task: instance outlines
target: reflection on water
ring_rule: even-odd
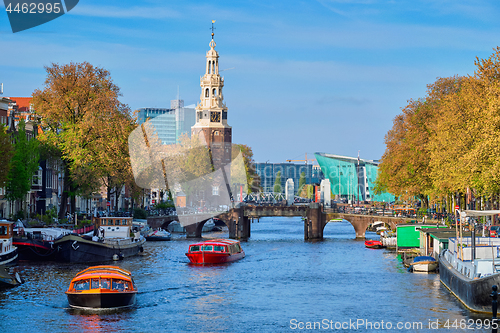
[[[184,235],[174,234],[172,241],[145,244],[145,254],[114,263],[132,272],[139,292],[136,306],[131,309],[93,312],[70,309],[64,293],[75,274],[88,266],[53,263],[20,263],[15,269],[25,278],[26,283],[16,288],[0,292],[0,310],[4,318],[0,323],[0,332],[152,332],[279,332],[294,331],[289,327],[292,319],[305,322],[328,320],[339,322],[361,319],[372,321],[398,322],[417,321],[425,324],[419,332],[452,332],[443,326],[446,321],[486,319],[487,316],[472,314],[440,283],[438,274],[426,274],[408,273],[393,251],[365,249],[363,241],[356,241],[353,227],[347,222],[328,223],[324,230],[325,240],[320,242],[304,242],[303,237],[303,224],[300,218],[266,218],[252,224],[251,239],[241,243],[247,257],[229,264],[206,266],[190,265],[185,253],[190,244],[199,240],[186,240]],[[428,323],[438,320],[440,329],[429,330]],[[228,237],[226,232],[212,233],[203,237]],[[367,238],[377,238],[376,233],[367,233]],[[30,320],[18,320],[29,315]],[[359,332],[368,331],[360,327]]]

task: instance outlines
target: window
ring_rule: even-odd
[[[202,246],[202,251],[213,251],[213,246],[211,245],[206,245]]]
[[[205,93],[205,97],[209,97],[209,88],[206,88]]]
[[[217,186],[213,186],[212,189],[212,195],[217,196],[219,195],[219,187]]]
[[[99,287],[99,279],[92,279],[91,282],[91,289],[98,289]]]
[[[215,98],[217,96],[217,92],[216,88],[214,88],[212,93]]]
[[[224,252],[224,247],[222,246],[214,246],[214,251],[219,252]]]
[[[89,288],[89,280],[80,280],[82,281],[75,282],[74,287],[75,290],[78,291],[88,290]]]
[[[110,289],[111,284],[110,283],[110,279],[101,279],[101,288],[104,289]]]
[[[200,251],[200,246],[196,245],[194,245],[190,247],[190,252],[193,252]]]

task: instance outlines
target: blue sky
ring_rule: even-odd
[[[0,82],[4,83],[4,96],[30,96],[34,90],[43,86],[46,66],[54,62],[61,64],[86,61],[109,70],[114,81],[122,90],[121,100],[133,109],[144,107],[169,107],[178,90],[186,105],[198,103],[200,96],[199,78],[205,73],[205,52],[209,49],[211,20],[216,19],[215,39],[225,80],[224,96],[228,110],[228,122],[233,128],[233,142],[252,146],[256,162],[283,162],[287,159],[303,159],[306,151],[310,159],[315,151],[350,156],[358,156],[365,159],[379,159],[385,150],[384,136],[392,126],[392,121],[410,99],[424,98],[427,86],[439,77],[474,74],[474,59],[488,57],[500,43],[500,3],[496,0],[381,1],[377,0],[261,1],[178,1],[80,0],[79,4],[67,14],[43,25],[13,34],[4,7],[0,7]]]

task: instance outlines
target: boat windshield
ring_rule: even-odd
[[[127,282],[123,280],[112,279],[112,289],[114,290],[123,291],[127,288],[124,287],[127,285]]]
[[[211,245],[206,245],[202,246],[202,251],[213,251],[213,246]]]
[[[196,245],[194,245],[190,247],[190,252],[200,251],[198,250],[200,250],[200,246]]]
[[[225,252],[224,250],[224,246],[214,246],[214,251],[219,252]]]
[[[91,289],[99,289],[99,279],[97,278],[93,279],[91,281]]]
[[[111,286],[110,279],[101,279],[101,289],[112,289],[110,288]]]
[[[74,285],[74,289],[77,291],[89,290],[89,280],[80,280],[82,281],[75,282]]]

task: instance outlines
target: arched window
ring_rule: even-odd
[[[206,88],[205,93],[205,97],[209,97],[209,88]]]
[[[213,92],[212,93],[215,98],[217,96],[217,92],[216,88],[213,88]]]
[[[208,60],[208,74],[212,73],[211,72],[212,65],[210,60],[209,62]]]

